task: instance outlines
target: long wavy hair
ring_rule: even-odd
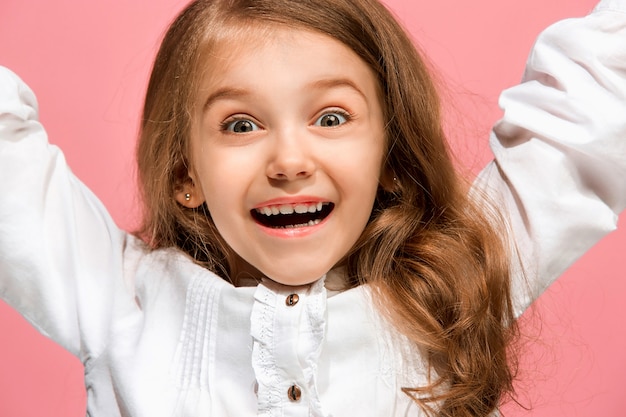
[[[429,415],[445,417],[486,416],[498,407],[504,396],[511,392],[515,368],[509,346],[516,332],[510,293],[508,249],[502,238],[503,227],[478,198],[470,198],[465,184],[456,173],[442,127],[439,99],[427,65],[401,27],[385,7],[375,0],[197,0],[188,5],[169,27],[156,58],[147,92],[137,153],[140,185],[144,204],[143,224],[138,233],[153,248],[178,247],[202,265],[230,280],[236,256],[219,234],[204,204],[195,210],[182,207],[173,197],[189,179],[189,142],[198,85],[210,62],[211,51],[231,33],[254,26],[275,25],[318,31],[342,42],[355,52],[375,72],[383,94],[381,103],[386,119],[386,156],[383,173],[396,179],[391,187],[380,187],[368,225],[345,260],[350,285],[370,284],[381,313],[424,354],[434,374],[429,385],[403,388]]]

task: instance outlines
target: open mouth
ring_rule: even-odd
[[[322,221],[330,214],[334,207],[334,203],[327,202],[286,204],[267,206],[262,207],[251,210],[251,215],[257,222],[266,227],[273,228],[295,228],[311,226],[318,224]]]

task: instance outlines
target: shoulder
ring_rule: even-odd
[[[221,286],[229,284],[213,272],[197,264],[186,254],[175,247],[154,249],[134,235],[127,234],[124,249],[124,272],[126,285],[140,291],[155,294],[165,288],[181,290],[186,290],[198,279],[209,285]]]

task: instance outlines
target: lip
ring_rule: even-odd
[[[301,238],[314,234],[324,227],[332,216],[332,210],[328,215],[321,220],[318,224],[299,227],[279,228],[269,227],[255,220],[256,226],[265,234],[273,237],[282,238]],[[286,205],[308,204],[327,203],[333,204],[330,200],[314,196],[306,195],[298,196],[280,197],[267,200],[254,206],[251,211],[271,206]]]
[[[295,196],[291,197],[280,197],[268,200],[258,204],[251,209],[258,209],[264,207],[285,204],[296,204],[326,202],[332,202],[329,200],[318,197],[310,196]]]

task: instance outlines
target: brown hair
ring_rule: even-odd
[[[206,64],[207,54],[225,32],[252,24],[277,24],[317,31],[333,37],[348,46],[368,64],[377,76],[383,95],[381,104],[386,118],[386,156],[384,172],[395,179],[393,189],[380,188],[368,225],[346,260],[350,285],[369,284],[374,290],[380,311],[425,355],[436,376],[429,386],[403,388],[425,411],[438,416],[486,416],[498,406],[505,394],[512,391],[513,368],[508,347],[516,331],[510,295],[508,257],[494,217],[487,214],[486,205],[468,197],[467,190],[454,169],[441,124],[439,99],[427,67],[409,38],[385,7],[375,0],[199,0],[190,4],[172,24],[165,37],[155,61],[146,96],[138,154],[139,178],[145,206],[144,221],[139,234],[154,248],[175,246],[182,249],[199,263],[229,280],[235,255],[218,233],[205,206],[190,211],[175,202],[174,195],[188,180],[188,148],[195,95],[201,74],[199,64]]]

